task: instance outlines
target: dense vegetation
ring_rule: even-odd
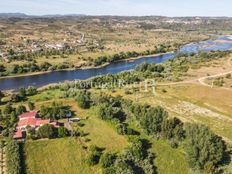
[[[120,52],[119,54],[115,54],[111,56],[101,56],[96,59],[93,59],[89,60],[89,65],[92,65],[97,66],[101,65],[105,63],[111,63],[125,59],[131,58],[135,58],[139,56],[143,56],[155,54],[161,53],[165,53],[169,51],[171,46],[160,45],[158,48],[157,46],[155,50],[147,50],[143,52],[139,52],[133,51],[134,52],[129,52],[123,53],[125,52]]]
[[[74,99],[80,108],[87,109],[92,107],[97,108],[98,118],[111,124],[118,133],[127,137],[130,143],[129,147],[122,151],[116,152],[106,152],[102,149],[96,146],[92,146],[88,147],[88,156],[86,159],[86,163],[92,166],[99,164],[103,167],[103,173],[121,173],[126,170],[129,173],[156,173],[155,167],[153,162],[155,155],[150,152],[151,142],[160,139],[167,141],[174,148],[183,147],[190,166],[194,170],[202,172],[214,173],[218,172],[221,165],[225,163],[225,157],[227,154],[227,148],[222,138],[216,135],[208,128],[204,126],[196,124],[185,124],[180,120],[176,118],[170,118],[164,108],[159,106],[155,107],[145,104],[141,104],[128,100],[123,99],[120,97],[113,97],[87,89],[93,88],[97,88],[103,83],[110,85],[105,88],[112,88],[116,87],[112,82],[119,82],[120,77],[128,83],[140,82],[146,78],[155,78],[161,80],[165,80],[168,75],[176,74],[177,71],[183,74],[190,68],[197,68],[192,66],[193,62],[204,63],[212,59],[219,58],[226,56],[231,52],[211,52],[206,53],[178,55],[176,59],[170,60],[166,63],[162,64],[152,64],[144,63],[140,65],[133,72],[125,72],[115,75],[100,76],[90,80],[67,83],[59,86],[51,87],[52,90],[56,88],[62,91],[60,98],[70,98]],[[4,135],[10,136],[17,120],[16,115],[26,111],[25,106],[19,105],[15,109],[9,104],[2,109],[0,116]],[[71,113],[70,107],[55,102],[50,105],[42,105],[40,109],[41,117],[56,120],[64,118]],[[28,128],[29,135],[30,139],[43,138],[65,137],[70,135],[69,131],[63,128],[55,129],[50,125],[43,125],[36,133]],[[31,87],[27,89],[23,88],[10,97],[10,102],[15,103],[22,101],[26,102],[28,97],[38,93],[35,88]],[[79,137],[85,134],[77,131],[71,134]],[[30,110],[34,110],[34,103],[27,102]],[[9,122],[9,114],[12,119]]]
[[[154,155],[147,149],[149,149],[149,145],[147,141],[138,137],[134,137],[130,139],[131,143],[130,146],[121,153],[117,154],[111,153],[113,154],[107,153],[106,153],[102,156],[100,161],[101,165],[103,168],[103,173],[106,174],[110,174],[117,173],[115,174],[126,173],[131,173],[137,174],[135,173],[148,174],[155,174],[155,168],[153,164]]]
[[[220,137],[216,135],[211,131],[210,131],[208,127],[201,125],[193,124],[186,126],[186,135],[185,148],[187,153],[190,166],[194,169],[203,169],[208,172],[216,172],[215,169],[218,165],[220,165],[223,160],[225,156],[225,144],[221,137]]]
[[[49,106],[48,104],[48,106],[42,105],[40,109],[40,116],[43,118],[47,119],[56,120],[64,118],[67,118],[67,116],[71,117],[72,116],[72,112],[69,106],[66,106],[60,103],[54,102]]]
[[[155,81],[181,81],[191,67],[193,69],[199,68],[202,66],[206,66],[206,63],[212,60],[220,59],[220,58],[228,56],[232,52],[228,51],[213,51],[208,53],[204,52],[196,54],[195,53],[187,54],[179,54],[174,58],[167,61],[161,64],[157,64],[153,63],[150,64],[145,62],[137,66],[134,71],[127,71],[112,75],[110,74],[102,76],[98,76],[84,81],[78,81],[67,83],[61,85],[61,89],[65,91],[70,88],[86,89],[95,88],[106,88],[110,89],[115,88],[120,88],[128,84],[135,84],[143,81],[147,79],[155,79]],[[68,94],[64,93],[64,97],[69,95],[75,96],[77,92],[73,91]]]
[[[21,174],[22,169],[21,165],[21,161],[19,145],[16,141],[12,140],[11,140],[7,142],[6,151],[6,157],[7,173],[10,174]]]
[[[4,109],[0,109],[0,133],[5,136],[11,135],[14,131],[14,127],[18,119],[17,114],[21,114],[22,111],[26,109],[24,107],[20,105],[16,108],[13,107],[9,104],[2,108]]]
[[[218,171],[218,167],[223,163],[226,155],[226,147],[222,138],[214,134],[207,127],[196,124],[188,124],[186,125],[177,118],[169,118],[167,112],[161,107],[153,107],[146,105],[137,104],[129,100],[126,100],[119,97],[112,97],[94,93],[88,93],[88,102],[90,102],[92,106],[98,106],[99,110],[99,118],[106,121],[114,124],[119,134],[125,135],[137,139],[135,144],[132,143],[132,147],[141,147],[141,149],[136,152],[142,153],[142,149],[146,149],[141,143],[140,133],[130,128],[130,124],[136,122],[142,130],[144,130],[149,137],[165,139],[170,142],[170,144],[174,149],[180,145],[184,145],[188,160],[191,167],[195,170],[214,173]],[[105,166],[105,172],[111,172],[116,173],[124,170],[133,173],[140,171],[139,173],[147,173],[146,169],[150,171],[152,174],[154,167],[149,161],[153,158],[152,154],[145,156],[136,155],[134,151],[128,148],[125,152],[117,154],[107,154],[102,156],[102,161],[105,161],[105,158],[109,158],[110,162],[102,162],[102,166]],[[120,160],[120,166],[124,166],[123,169],[117,166]],[[75,92],[71,89],[71,96]],[[69,93],[69,90],[64,93]],[[81,94],[87,93],[85,91]]]

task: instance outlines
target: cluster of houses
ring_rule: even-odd
[[[15,54],[19,55],[22,54],[40,52],[40,51],[45,49],[52,50],[61,50],[65,48],[67,46],[78,46],[84,43],[85,41],[85,35],[81,33],[82,35],[83,36],[79,39],[74,38],[66,39],[65,39],[59,43],[47,43],[47,41],[45,40],[33,40],[26,38],[21,38],[21,45],[25,46],[23,48],[17,45],[14,46],[10,45],[10,47],[7,44],[4,48],[0,46],[0,58],[5,59],[7,60],[10,56],[10,54],[6,51],[9,50],[11,48],[14,49],[15,53]]]
[[[52,121],[48,119],[42,119],[38,117],[38,113],[36,112],[27,112],[20,115],[19,116],[19,120],[17,124],[15,132],[13,136],[13,138],[17,140],[24,139],[26,136],[26,130],[28,127],[35,128],[33,129],[37,130],[42,126],[46,124],[49,124],[55,127],[56,128],[58,128],[63,125],[62,124],[56,121]]]

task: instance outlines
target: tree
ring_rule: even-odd
[[[9,114],[14,111],[14,108],[9,104],[8,104],[3,108],[2,112],[4,116],[5,115]]]
[[[33,102],[29,101],[28,104],[28,106],[31,111],[35,109],[35,104]]]
[[[15,102],[19,102],[23,100],[24,99],[20,96],[22,95],[16,94],[12,94],[11,97],[11,101],[17,103]]]
[[[173,118],[166,120],[162,123],[161,128],[162,132],[161,133],[163,137],[167,139],[171,139],[182,140],[184,137],[184,135],[183,122],[177,118]]]
[[[16,114],[19,115],[25,112],[26,112],[26,107],[22,105],[19,105],[16,109]]]
[[[5,72],[6,70],[5,66],[0,64],[0,72]]]
[[[26,93],[29,97],[30,96],[37,94],[38,92],[36,87],[30,86],[32,87],[30,87],[26,89]]]
[[[19,145],[15,140],[11,140],[7,143],[6,150],[6,157],[7,173],[10,174],[20,174],[21,172],[20,158]]]
[[[0,105],[2,100],[2,99],[5,95],[0,89]]]
[[[19,95],[23,98],[27,97],[26,96],[26,89],[24,88],[20,88],[19,93]]]
[[[82,91],[80,91],[77,96],[77,99],[76,100],[78,104],[81,108],[86,109],[90,107],[91,100],[90,99],[90,93],[88,91],[84,90]]]
[[[66,137],[70,135],[70,134],[67,128],[66,128],[62,126],[63,127],[59,127],[58,130],[58,137]]]
[[[225,150],[226,150],[225,144],[221,137],[220,137],[216,135],[207,127],[203,125],[193,124],[189,124],[186,128],[186,135],[185,148],[190,166],[195,169],[207,169],[217,167],[222,161],[225,154]]]
[[[101,149],[96,146],[92,145],[91,145],[89,149],[89,154],[86,161],[89,166],[90,164],[90,166],[98,164],[101,156],[102,154]]]
[[[148,134],[152,134],[159,133],[161,130],[161,125],[163,121],[167,118],[168,114],[163,108],[158,106],[159,107],[153,108],[151,107],[146,110],[144,116],[140,118],[141,126],[146,130]]]
[[[38,136],[41,138],[53,138],[55,135],[54,129],[52,125],[48,124],[44,124],[46,125],[41,126],[38,131]]]
[[[100,163],[103,168],[107,168],[112,166],[114,163],[117,157],[118,156],[114,153],[112,154],[107,152],[103,154],[100,159]]]
[[[51,104],[53,105],[47,106],[42,105],[40,109],[40,113],[41,117],[48,119],[50,119],[57,120],[62,118],[66,118],[68,114],[72,114],[72,113],[69,106],[64,106],[60,103],[54,102]]]
[[[118,134],[122,135],[126,135],[127,133],[127,125],[124,123],[119,123],[117,126],[117,130]]]
[[[107,104],[104,104],[100,106],[99,111],[99,115],[102,120],[110,120],[114,118],[115,116],[115,111],[113,107]]]

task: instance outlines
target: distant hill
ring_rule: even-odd
[[[22,18],[27,17],[29,16],[23,13],[0,13],[0,17],[3,18],[13,18],[11,17]]]
[[[59,14],[41,15],[29,15],[22,13],[0,13],[0,18],[35,18],[40,17],[49,18],[64,17],[72,17],[87,16],[83,14],[67,14],[63,15]]]
[[[216,17],[198,16],[184,17],[186,16],[181,17],[177,17],[159,16],[113,16],[103,15],[95,16],[96,17],[108,17],[113,18],[111,17],[121,18],[125,18],[142,19],[155,19],[153,18],[164,20],[164,19],[185,20],[192,20],[201,19],[205,20],[210,19],[222,20],[231,19],[231,17],[226,17],[222,16]],[[83,16],[95,17],[90,15],[80,14],[57,14],[39,15],[28,15],[24,13],[0,13],[0,18],[51,18],[76,17],[85,17]]]
[[[87,15],[82,14],[67,14],[63,15],[59,14],[52,14],[48,15],[43,15],[39,17],[46,17],[50,18],[57,17],[70,17],[68,16],[73,17],[85,16]]]

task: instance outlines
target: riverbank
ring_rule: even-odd
[[[0,77],[0,80],[5,79],[15,78],[20,77],[26,77],[39,75],[52,73],[53,72],[62,72],[69,71],[86,70],[97,69],[105,67],[111,64],[125,61],[131,61],[143,58],[152,57],[156,58],[157,57],[172,53],[174,53],[174,51],[170,51],[172,52],[161,53],[149,55],[143,56],[139,56],[137,57],[124,59],[120,60],[110,63],[106,63],[95,67],[91,66],[87,66],[82,68],[69,68],[60,70],[48,71],[41,72],[37,72],[22,74],[6,76]]]

